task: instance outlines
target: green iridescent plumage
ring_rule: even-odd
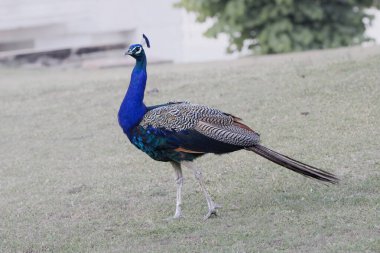
[[[179,162],[183,160],[191,161],[198,157],[200,154],[184,153],[176,150],[179,146],[179,139],[175,137],[176,133],[171,131],[156,129],[150,127],[146,128],[139,126],[133,129],[132,134],[131,142],[139,149],[146,153],[153,159],[159,161],[174,161]]]

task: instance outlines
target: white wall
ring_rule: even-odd
[[[210,20],[204,23],[196,23],[196,19],[194,14],[188,13],[182,10],[182,15],[183,25],[182,23],[183,36],[182,53],[181,58],[183,62],[209,61],[212,60],[222,60],[235,58],[240,54],[227,54],[226,49],[228,45],[228,39],[226,35],[219,35],[218,38],[207,38],[203,35],[206,30],[212,25],[212,21]]]
[[[368,12],[369,14],[374,15],[374,19],[372,23],[372,26],[368,27],[366,33],[368,36],[374,38],[376,42],[376,44],[380,44],[380,11],[375,9],[370,9]]]
[[[146,0],[133,1],[129,0],[11,0],[0,0],[0,43],[10,43],[22,40],[33,40],[33,50],[46,50],[96,45],[101,45],[105,43],[115,43],[124,42],[129,43],[140,42],[141,33],[145,33],[152,39],[152,44],[155,48],[153,57],[178,61],[181,49],[181,10],[173,10],[172,5],[175,1],[171,0],[150,1]]]

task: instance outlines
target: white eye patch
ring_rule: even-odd
[[[141,53],[142,49],[142,47],[138,47],[137,51],[135,53],[136,55]]]

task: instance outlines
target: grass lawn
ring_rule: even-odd
[[[217,203],[222,204],[218,218],[202,221],[207,206],[199,186],[190,171],[184,170],[183,209],[185,219],[169,222],[164,219],[174,214],[176,189],[173,170],[170,164],[156,162],[132,146],[117,124],[117,111],[129,82],[131,68],[92,70],[41,69],[37,70],[0,69],[0,252],[276,252],[380,252],[380,47],[342,49],[272,56],[250,57],[233,61],[175,65],[149,65],[146,104],[151,105],[176,100],[184,100],[210,105],[243,118],[245,122],[260,133],[264,145],[293,157],[337,174],[342,180],[339,185],[327,186],[284,169],[250,152],[242,151],[223,156],[208,155],[198,160],[210,192]]]

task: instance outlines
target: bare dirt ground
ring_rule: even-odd
[[[217,202],[223,205],[219,217],[205,222],[201,219],[207,210],[203,196],[190,171],[185,171],[183,202],[184,219],[170,222],[163,220],[173,214],[175,206],[175,189],[174,172],[169,164],[156,162],[132,146],[119,128],[116,115],[129,81],[131,68],[83,70],[42,69],[38,70],[0,69],[0,252],[276,252],[380,252],[380,47],[341,49],[274,56],[250,57],[234,61],[179,65],[150,65],[146,101],[150,105],[176,100],[184,100],[210,105],[243,118],[247,124],[260,133],[264,144],[271,148],[335,173],[343,180],[339,185],[328,187],[279,167],[249,152],[242,151],[223,156],[210,155],[199,160],[208,188]]]

